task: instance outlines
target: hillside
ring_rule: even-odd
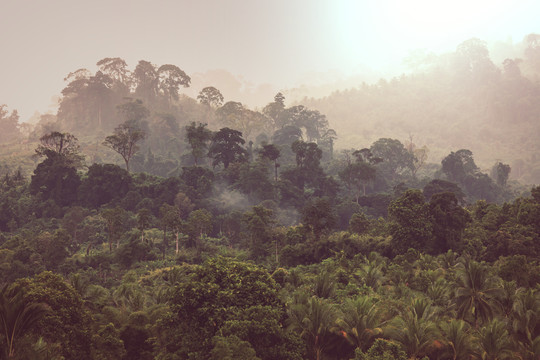
[[[300,102],[327,115],[338,135],[335,147],[344,148],[366,147],[380,137],[395,137],[406,143],[411,139],[418,146],[427,146],[429,150],[429,162],[439,163],[448,152],[464,148],[471,150],[482,168],[487,170],[497,161],[503,160],[509,162],[513,170],[511,177],[526,183],[540,183],[540,144],[537,140],[540,129],[540,89],[538,59],[538,48],[533,45],[526,47],[521,59],[507,59],[498,67],[490,60],[488,51],[484,43],[475,38],[461,44],[455,52],[434,58],[425,58],[421,71],[388,80],[382,79],[376,84],[365,84],[335,92],[324,98],[305,98]]]

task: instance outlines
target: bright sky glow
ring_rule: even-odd
[[[5,0],[0,2],[0,104],[7,104],[9,109],[18,109],[22,120],[28,119],[34,111],[47,112],[52,96],[58,95],[65,85],[63,78],[70,72],[83,67],[95,72],[95,63],[104,57],[123,57],[133,69],[138,61],[144,59],[159,65],[169,63],[179,66],[189,75],[215,69],[225,69],[256,84],[271,83],[277,90],[294,86],[309,73],[319,73],[351,75],[366,68],[382,71],[399,66],[410,51],[420,49],[437,52],[453,51],[459,43],[473,37],[488,41],[521,41],[526,34],[540,31],[540,1],[532,0],[452,0],[273,0],[269,1],[247,0],[51,0],[45,1]]]

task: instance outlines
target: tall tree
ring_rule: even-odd
[[[506,186],[511,170],[511,169],[510,165],[502,163],[503,162],[497,162],[492,169],[491,177],[496,181],[497,185],[504,187]]]
[[[272,120],[272,131],[276,131],[277,129],[281,128],[285,125],[283,117],[285,106],[284,102],[285,98],[281,92],[279,92],[274,96],[274,101],[265,106],[262,111],[268,118]]]
[[[451,181],[459,183],[464,183],[466,177],[474,174],[478,172],[478,168],[474,161],[472,152],[466,149],[462,149],[455,152],[452,152],[442,160],[442,171],[448,178]]]
[[[273,211],[264,207],[259,205],[252,208],[252,210],[248,211],[243,214],[243,220],[246,226],[249,238],[249,246],[254,258],[260,258],[267,254],[267,250],[272,238],[272,227],[275,222],[273,215]]]
[[[345,334],[346,339],[357,348],[364,351],[371,347],[376,338],[382,336],[383,330],[382,328],[383,322],[377,309],[372,299],[367,296],[360,296],[355,299],[346,299],[343,308],[343,317],[339,319],[337,323],[339,327]]]
[[[378,166],[385,177],[394,182],[400,177],[404,175],[407,171],[412,172],[414,168],[413,157],[398,139],[382,138],[371,144],[370,150],[374,157],[382,158],[382,162]]]
[[[118,206],[114,208],[110,208],[102,210],[100,214],[102,218],[106,220],[108,230],[109,244],[109,251],[112,252],[112,243],[116,240],[116,247],[119,248],[119,244],[121,235],[123,230],[123,226],[125,219],[126,214],[124,209]]]
[[[212,166],[216,166],[222,163],[226,170],[232,162],[243,162],[247,160],[248,151],[241,146],[246,143],[245,142],[240,131],[234,130],[226,127],[221,129],[213,135],[211,144],[208,153],[209,157],[213,158]]]
[[[130,89],[131,75],[127,67],[127,63],[122,59],[118,57],[113,58],[105,58],[97,62],[97,65],[102,73],[108,75],[112,79],[114,83],[113,88],[120,94],[124,96],[128,94]]]
[[[458,250],[460,245],[464,230],[467,224],[471,219],[469,213],[460,206],[456,197],[453,192],[436,193],[432,197],[429,204],[429,211],[433,225],[433,233],[435,242],[432,246],[432,252],[439,253],[443,253],[450,249]]]
[[[186,139],[190,145],[192,150],[192,155],[194,160],[195,166],[198,166],[199,159],[200,159],[205,155],[207,148],[207,144],[212,138],[212,132],[206,128],[207,124],[206,124],[192,122],[185,127],[186,131]]]
[[[432,224],[429,217],[429,207],[425,202],[423,194],[420,190],[407,190],[402,196],[392,202],[388,208],[388,214],[393,222],[391,225],[392,243],[394,250],[397,254],[405,254],[410,247],[420,251],[425,251],[432,237]]]
[[[150,210],[146,208],[143,208],[138,211],[137,216],[137,227],[141,232],[141,242],[144,242],[144,232],[151,224],[152,219],[152,215]]]
[[[313,233],[317,241],[323,232],[332,230],[335,226],[337,222],[336,215],[328,198],[315,198],[304,207],[302,211],[302,221]]]
[[[224,100],[224,98],[220,91],[216,87],[210,86],[202,89],[199,93],[197,97],[201,104],[206,105],[213,108],[217,108],[221,106]]]
[[[11,141],[17,138],[20,134],[19,125],[18,121],[19,117],[17,110],[13,110],[9,116],[8,115],[7,105],[3,104],[4,105],[0,105],[0,129],[2,129],[0,136],[0,143],[5,142]]]
[[[337,315],[336,311],[332,304],[323,299],[320,299],[314,296],[309,299],[304,303],[294,304],[289,309],[290,329],[297,331],[304,340],[310,352],[315,360],[319,360],[323,358],[323,353],[332,343],[335,339],[333,333],[335,322]]]
[[[53,132],[42,137],[41,141],[36,150],[36,154],[40,156],[46,156],[46,159],[37,166],[32,177],[30,185],[30,193],[35,194],[40,194],[42,200],[52,199],[58,206],[65,206],[72,205],[77,199],[78,188],[81,181],[76,169],[77,167],[81,166],[83,157],[79,153],[79,146],[77,140],[73,135],[66,133]]]
[[[459,317],[464,319],[473,323],[475,329],[478,329],[479,321],[487,322],[493,318],[498,306],[498,299],[502,294],[502,290],[497,283],[497,278],[491,277],[486,266],[470,260],[464,262],[459,273],[458,286],[455,296],[455,301]]]
[[[143,99],[147,104],[151,105],[155,103],[155,100],[158,94],[159,76],[157,71],[156,66],[149,62],[144,60],[140,60],[132,74],[135,88],[135,95]]]
[[[121,155],[125,162],[127,171],[129,172],[129,163],[134,154],[139,150],[138,143],[145,138],[145,132],[138,127],[132,122],[125,122],[116,128],[113,135],[107,136],[103,144]]]
[[[56,156],[64,161],[66,166],[74,167],[76,168],[81,166],[84,158],[80,154],[80,147],[78,143],[78,139],[73,135],[69,133],[63,133],[55,131],[44,135],[40,139],[40,143],[35,151],[38,156],[45,156],[49,157]]]
[[[261,130],[267,121],[266,116],[256,111],[253,111],[246,108],[239,102],[229,101],[217,110],[216,113],[221,122],[225,125],[239,130],[247,139],[253,131]]]
[[[171,64],[166,64],[159,67],[157,71],[158,76],[159,80],[159,90],[167,99],[170,107],[173,100],[179,100],[179,87],[182,86],[186,88],[190,86],[191,79],[185,72],[176,66]]]
[[[274,174],[275,180],[277,183],[278,173],[278,169],[279,165],[276,160],[280,157],[280,152],[278,148],[273,144],[264,144],[260,150],[258,152],[260,157],[266,159],[270,160],[274,162]]]

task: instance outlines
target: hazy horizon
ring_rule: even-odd
[[[531,0],[512,3],[497,1],[456,1],[451,3],[439,1],[417,0],[408,1],[390,0],[368,3],[356,1],[285,1],[259,2],[243,0],[223,1],[111,1],[97,0],[92,2],[56,0],[29,5],[23,2],[9,0],[0,5],[0,31],[2,35],[3,55],[0,59],[0,104],[6,104],[10,110],[17,109],[25,122],[37,111],[44,113],[51,110],[52,97],[59,95],[66,84],[63,80],[68,73],[84,67],[95,73],[96,62],[105,57],[122,57],[133,70],[139,60],[147,60],[158,65],[170,63],[178,66],[193,78],[193,84],[202,83],[209,72],[224,69],[239,81],[239,89],[247,98],[225,98],[253,105],[248,93],[259,91],[266,94],[303,85],[314,86],[354,76],[391,76],[403,71],[402,61],[411,52],[420,49],[437,53],[452,51],[462,42],[474,36],[491,44],[497,41],[520,42],[526,34],[540,31],[535,15],[539,13],[540,5]]]

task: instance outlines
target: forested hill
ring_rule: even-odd
[[[490,62],[482,43],[475,40],[464,43],[450,59],[423,74],[333,95],[327,99],[307,101],[305,105],[287,104],[281,92],[260,111],[249,109],[210,86],[201,89],[196,100],[180,92],[190,84],[190,77],[172,63],[158,66],[142,59],[131,72],[121,58],[107,58],[98,62],[99,71],[78,70],[68,76],[57,115],[44,115],[34,129],[18,124],[18,113],[0,105],[0,350],[0,359],[148,360],[152,359],[341,360],[390,359],[540,359],[540,187],[508,181],[511,171],[534,177],[539,87],[530,61],[508,60],[501,71]],[[504,161],[524,151],[521,169],[498,161],[489,175],[476,165],[472,152],[502,151],[510,143],[520,144],[500,160]],[[442,159],[427,162],[424,142],[434,150],[449,146]],[[355,150],[337,151],[333,144],[341,135]],[[409,129],[398,120],[416,116],[424,122]],[[333,118],[314,108],[351,98],[326,110]],[[395,139],[410,132],[416,145]]]
[[[438,163],[452,149],[468,148],[473,152],[477,161],[482,168],[491,167],[498,159],[508,161],[512,168],[512,177],[526,183],[540,183],[540,144],[538,137],[540,130],[540,50],[538,36],[529,36],[522,43],[514,45],[520,58],[508,58],[500,64],[495,64],[491,59],[485,43],[477,39],[468,40],[459,45],[455,52],[439,56],[415,57],[416,72],[389,80],[382,79],[376,84],[362,84],[357,87],[335,92],[325,98],[304,98],[301,103],[327,115],[339,137],[336,143],[337,147],[353,148],[367,146],[380,137],[394,137],[403,141],[411,138],[419,146],[427,146],[430,155],[428,161]]]

